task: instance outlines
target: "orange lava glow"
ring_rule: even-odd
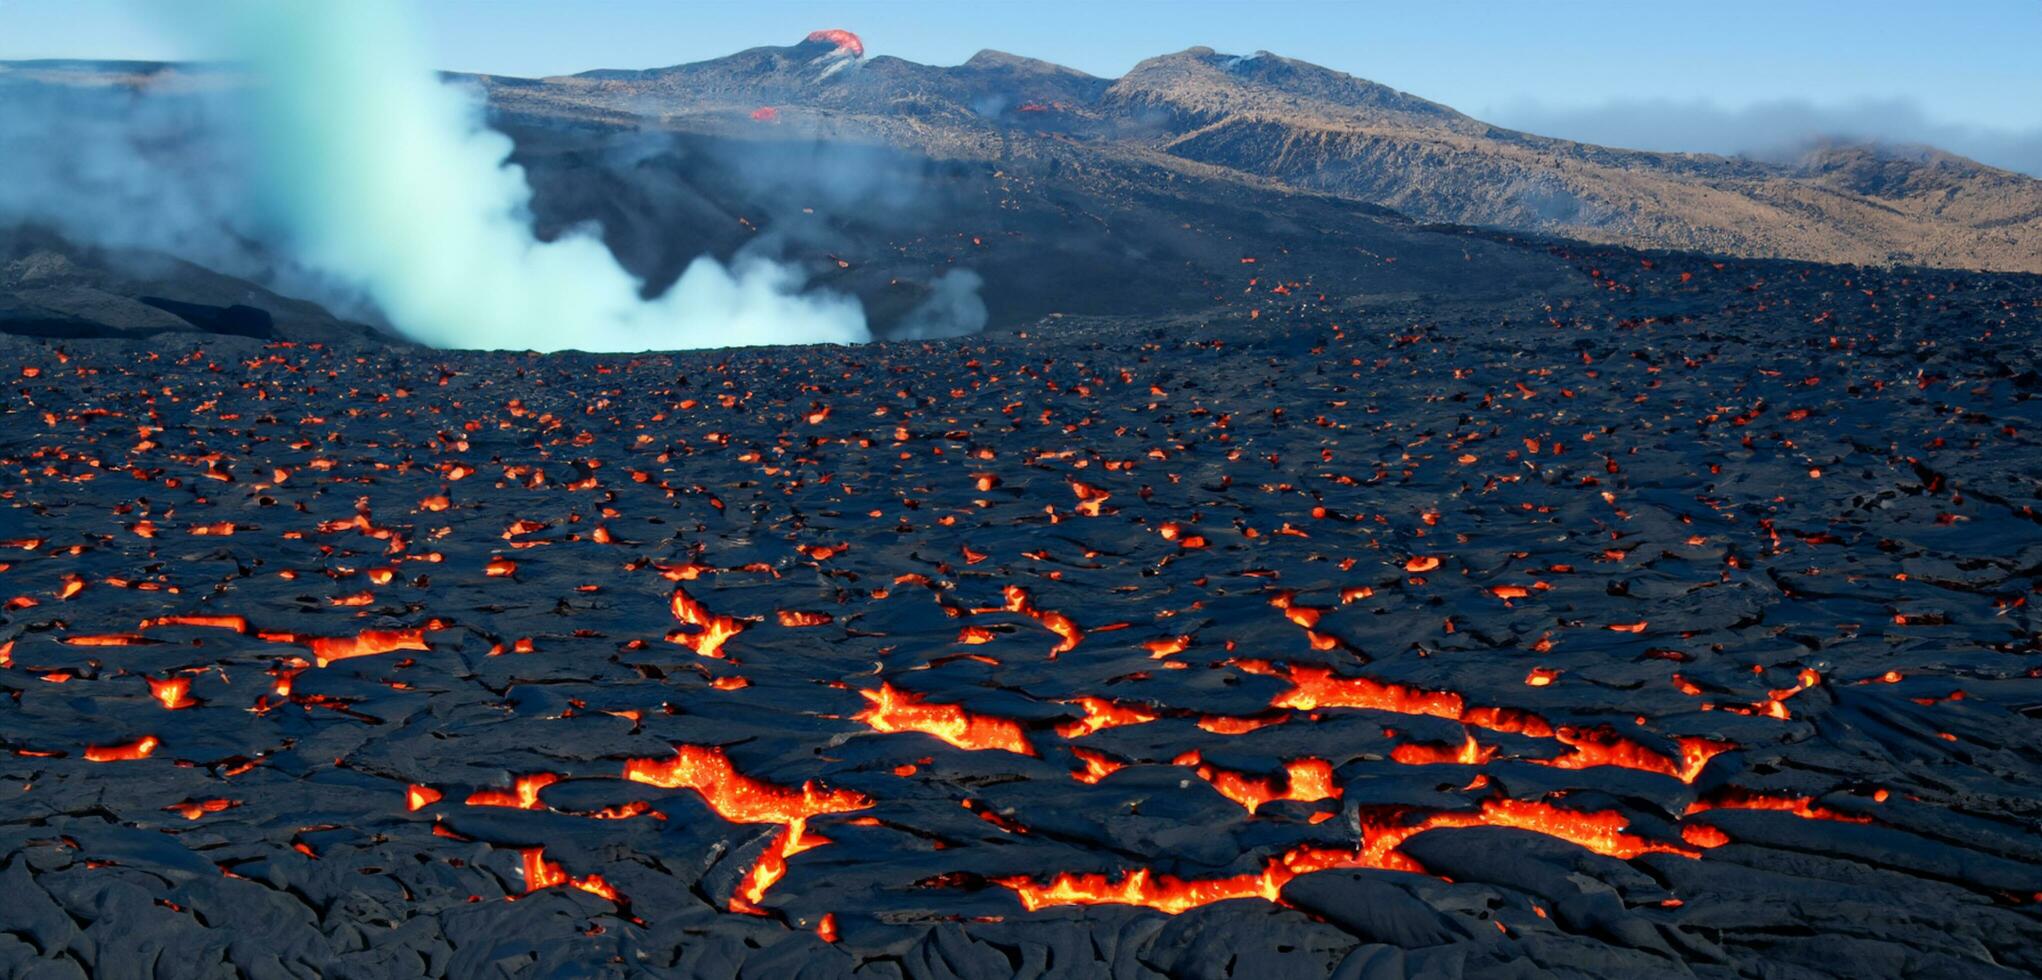
[[[1085,718],[1058,726],[1056,732],[1064,738],[1076,738],[1109,728],[1150,722],[1159,717],[1155,713],[1117,704],[1101,698],[1084,696],[1071,701],[1085,712]]]
[[[579,877],[569,875],[559,863],[545,859],[543,848],[528,848],[520,851],[527,893],[565,884],[621,904],[625,901],[616,889],[596,874]]]
[[[624,777],[632,781],[668,788],[693,788],[711,808],[733,823],[792,823],[817,814],[853,811],[872,805],[870,799],[849,790],[821,790],[811,781],[796,789],[759,781],[736,771],[721,747],[681,745],[670,758],[631,758],[625,763]]]
[[[406,800],[407,810],[416,811],[442,799],[443,795],[440,791],[426,786],[414,784],[407,787]]]
[[[1072,772],[1072,778],[1081,783],[1096,784],[1112,773],[1125,767],[1125,764],[1102,753],[1073,746],[1071,751],[1085,766],[1085,770]]]
[[[969,750],[998,749],[1032,756],[1037,754],[1019,724],[1009,719],[970,713],[955,705],[928,703],[921,696],[883,684],[879,690],[859,692],[871,703],[853,718],[880,732],[918,731],[938,738],[954,746]]]
[[[159,701],[165,709],[176,710],[190,707],[198,702],[188,697],[190,678],[181,676],[164,679],[146,678],[153,698]]]
[[[731,911],[755,912],[766,891],[786,873],[786,859],[792,855],[828,842],[806,832],[806,819],[817,814],[854,811],[871,806],[871,800],[850,790],[821,790],[811,780],[796,790],[757,780],[736,771],[721,747],[680,745],[672,758],[627,759],[624,774],[628,780],[664,787],[693,789],[723,818],[735,823],[780,823],[786,826],[756,861],[730,899]]]
[[[1265,803],[1280,800],[1311,802],[1339,798],[1340,792],[1333,782],[1333,767],[1327,760],[1312,758],[1301,758],[1284,763],[1285,776],[1281,783],[1273,777],[1261,777],[1217,768],[1208,764],[1198,765],[1196,773],[1223,795],[1244,807],[1252,815]]]
[[[1311,710],[1326,708],[1361,708],[1455,720],[1477,728],[1556,740],[1569,747],[1569,753],[1554,758],[1525,760],[1566,770],[1608,765],[1664,774],[1692,783],[1710,759],[1736,747],[1726,742],[1692,737],[1677,739],[1682,755],[1678,760],[1606,728],[1582,729],[1555,726],[1536,715],[1516,709],[1467,706],[1459,694],[1449,691],[1431,691],[1367,678],[1336,675],[1330,668],[1312,665],[1296,665],[1285,668],[1259,661],[1236,661],[1238,667],[1249,672],[1284,678],[1293,686],[1272,698],[1271,707]]]
[[[149,758],[160,745],[160,740],[151,734],[127,743],[113,745],[88,747],[84,753],[84,759],[93,762],[131,761]]]
[[[1685,848],[1624,833],[1629,821],[1621,814],[1614,811],[1583,812],[1564,809],[1541,802],[1503,799],[1484,800],[1481,812],[1481,822],[1491,826],[1504,826],[1533,831],[1569,841],[1602,854],[1627,860],[1646,853],[1669,853],[1692,857],[1695,853]]]
[[[734,617],[712,613],[698,600],[689,595],[684,589],[676,587],[670,601],[673,616],[682,623],[695,627],[699,631],[693,634],[679,633],[674,638],[701,656],[719,658],[723,656],[721,651],[724,643],[744,630],[745,625]]]
[[[1050,651],[1052,657],[1071,651],[1083,640],[1085,633],[1070,618],[1059,612],[1040,609],[1034,605],[1031,597],[1027,591],[1018,586],[1010,585],[1004,588],[1005,609],[1031,618],[1060,637],[1061,642]]]
[[[1411,743],[1401,744],[1393,748],[1391,758],[1397,763],[1411,765],[1444,764],[1479,765],[1488,762],[1496,754],[1496,746],[1481,746],[1471,734],[1466,736],[1461,745],[1452,747],[1428,743]]]
[[[1394,818],[1364,823],[1364,843],[1354,850],[1302,846],[1294,849],[1267,863],[1261,872],[1206,879],[1183,879],[1140,868],[1119,876],[1100,873],[1058,874],[1045,883],[1024,877],[994,879],[993,883],[1012,890],[1029,912],[1056,905],[1120,904],[1140,906],[1172,914],[1220,901],[1245,898],[1277,901],[1283,886],[1297,876],[1329,868],[1364,867],[1423,872],[1422,867],[1395,849],[1408,839],[1431,829],[1482,826],[1510,827],[1546,834],[1613,857],[1628,859],[1647,853],[1671,853],[1694,858],[1698,853],[1688,848],[1627,834],[1627,819],[1613,811],[1585,812],[1568,810],[1537,801],[1489,799],[1475,812],[1436,813],[1410,823]]]
[[[526,810],[540,809],[539,793],[544,787],[559,781],[562,777],[553,773],[538,773],[515,777],[514,790],[484,789],[470,794],[463,803],[470,806],[490,806],[509,807]]]
[[[352,637],[315,637],[305,641],[319,667],[324,667],[341,660],[378,655],[400,651],[426,651],[431,648],[425,643],[422,629],[403,629],[399,630],[365,630]]]
[[[61,641],[67,645],[93,647],[128,646],[141,645],[155,642],[137,634],[125,633],[109,634],[76,635],[64,637]]]
[[[238,615],[204,614],[185,614],[161,616],[146,620],[141,625],[142,630],[167,626],[180,626],[229,629],[235,632],[246,634],[252,630],[246,617]]]
[[[1816,819],[1850,823],[1867,824],[1873,821],[1869,816],[1846,813],[1815,803],[1814,797],[1746,790],[1739,787],[1730,786],[1716,792],[1706,799],[1689,804],[1684,816],[1716,809],[1766,810],[1790,813],[1803,819]]]
[[[841,51],[848,53],[854,57],[862,57],[864,53],[862,41],[855,33],[841,29],[825,29],[812,32],[805,37],[806,42],[824,42],[833,44]]]
[[[793,628],[813,627],[827,625],[834,621],[833,616],[828,613],[809,611],[787,610],[778,610],[776,614],[779,626]]]
[[[760,856],[737,887],[730,900],[729,907],[731,911],[749,914],[764,914],[758,905],[772,885],[785,876],[787,869],[787,859],[793,855],[827,843],[826,839],[806,833],[805,820],[797,819],[788,824]]]
[[[191,800],[165,807],[166,811],[176,812],[189,821],[195,821],[210,813],[217,813],[239,805],[237,801],[220,798],[201,800]]]
[[[1704,824],[1687,824],[1681,827],[1682,840],[1693,846],[1705,849],[1719,847],[1731,843],[1731,838],[1719,828]]]
[[[1286,677],[1293,685],[1292,689],[1281,693],[1271,701],[1271,706],[1307,710],[1336,707],[1363,708],[1460,720],[1464,703],[1459,695],[1451,692],[1436,692],[1363,678],[1337,676],[1330,668],[1300,665],[1290,668]]]
[[[1105,874],[1059,874],[1046,884],[1027,878],[994,878],[994,883],[1013,891],[1028,911],[1061,905],[1119,904],[1146,907],[1173,915],[1214,902],[1244,898],[1259,898],[1275,902],[1283,885],[1296,874],[1275,863],[1261,873],[1210,879],[1183,879],[1138,868],[1116,880]]]
[[[1162,659],[1181,652],[1189,647],[1193,638],[1188,635],[1175,636],[1152,639],[1144,642],[1142,646],[1150,652],[1152,659]]]

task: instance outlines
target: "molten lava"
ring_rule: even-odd
[[[1082,737],[1107,728],[1138,724],[1154,721],[1159,715],[1141,709],[1117,704],[1102,698],[1083,696],[1072,701],[1085,712],[1084,718],[1056,727],[1057,734],[1067,739]]]
[[[1285,678],[1293,686],[1272,698],[1272,707],[1312,710],[1323,708],[1360,708],[1456,720],[1473,727],[1540,738],[1552,738],[1569,747],[1569,753],[1550,759],[1525,760],[1562,769],[1579,769],[1608,765],[1664,774],[1692,783],[1711,758],[1736,748],[1731,743],[1692,737],[1678,739],[1682,756],[1678,760],[1609,729],[1558,728],[1534,714],[1514,709],[1482,706],[1468,707],[1460,695],[1449,691],[1431,691],[1367,678],[1336,675],[1330,668],[1312,665],[1276,666],[1260,661],[1235,661],[1235,665],[1246,671]],[[1414,758],[1423,750],[1408,749],[1405,755]]]
[[[669,788],[690,788],[699,794],[707,805],[725,819],[735,823],[780,823],[786,826],[752,866],[729,900],[731,911],[755,912],[767,889],[785,875],[787,857],[828,842],[806,832],[806,819],[817,814],[848,812],[872,806],[872,800],[849,790],[821,790],[811,780],[795,790],[757,780],[736,771],[721,747],[680,745],[671,758],[627,759],[624,774],[628,780]]]
[[[1567,810],[1536,801],[1489,799],[1475,812],[1438,813],[1405,823],[1395,815],[1376,821],[1364,818],[1364,843],[1354,851],[1301,845],[1268,862],[1261,872],[1206,879],[1183,879],[1140,868],[1117,877],[1101,873],[1058,874],[1045,884],[1024,876],[994,879],[993,883],[1012,890],[1029,912],[1056,905],[1111,904],[1135,905],[1173,914],[1216,902],[1244,898],[1277,901],[1283,886],[1298,875],[1339,867],[1363,867],[1422,872],[1424,868],[1395,849],[1411,837],[1432,829],[1483,826],[1511,827],[1549,835],[1610,856],[1628,859],[1647,853],[1668,853],[1695,858],[1694,850],[1625,833],[1628,819],[1613,811],[1587,812]]]
[[[528,848],[520,851],[527,893],[561,885],[568,885],[621,904],[625,901],[615,888],[605,881],[600,875],[592,874],[582,877],[568,875],[559,863],[545,860],[542,848]]]
[[[790,822],[782,832],[778,834],[749,870],[734,892],[729,902],[730,911],[751,914],[764,914],[757,904],[763,900],[768,889],[786,875],[787,859],[793,855],[829,843],[826,839],[806,833],[805,820],[797,819]]]
[[[1309,802],[1340,798],[1340,791],[1333,781],[1333,767],[1327,760],[1312,758],[1301,758],[1284,763],[1285,776],[1280,787],[1277,779],[1220,769],[1209,764],[1198,765],[1196,773],[1223,795],[1241,805],[1252,815],[1265,803],[1278,800]]]
[[[84,753],[84,759],[93,762],[130,761],[149,758],[160,744],[160,740],[151,734],[127,743],[103,746],[89,746]]]
[[[159,701],[166,710],[178,710],[193,706],[198,702],[188,696],[191,678],[179,676],[164,679],[146,678],[153,698]]]
[[[1060,612],[1041,609],[1035,606],[1029,593],[1019,586],[1007,585],[1003,591],[1005,610],[1029,617],[1059,636],[1062,641],[1049,652],[1052,658],[1075,649],[1085,636],[1084,631],[1071,619]]]
[[[812,781],[794,789],[763,782],[737,772],[722,749],[711,746],[679,745],[672,757],[627,759],[623,777],[632,781],[663,787],[693,789],[723,818],[735,823],[792,823],[818,814],[853,811],[873,805],[865,796],[848,790],[820,790]]]
[[[1683,814],[1688,815],[1715,809],[1767,810],[1790,813],[1801,818],[1863,824],[1872,823],[1872,817],[1839,811],[1816,803],[1813,797],[1748,790],[1734,786],[1727,786],[1706,798],[1690,804]]]
[[[694,633],[676,633],[672,638],[693,650],[701,657],[722,658],[722,646],[726,641],[742,632],[746,628],[742,622],[731,616],[712,613],[700,601],[693,598],[682,588],[676,587],[671,598],[672,615],[683,623],[696,628]]]
[[[312,653],[319,668],[341,660],[402,651],[425,651],[430,650],[424,639],[424,629],[404,629],[400,630],[367,630],[350,637],[314,637],[303,641]]]
[[[544,787],[559,781],[562,777],[553,773],[538,773],[514,778],[514,790],[484,789],[470,794],[464,801],[465,805],[509,807],[526,810],[540,809],[539,794]],[[412,798],[417,796],[415,789]]]
[[[957,747],[969,750],[997,749],[1032,756],[1037,754],[1020,725],[1009,719],[971,713],[955,705],[929,703],[920,696],[883,683],[879,691],[860,691],[871,704],[853,718],[880,732],[916,731],[931,735]]]

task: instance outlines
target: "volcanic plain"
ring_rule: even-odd
[[[1108,319],[949,341],[640,355],[461,353],[351,340],[6,338],[0,415],[0,973],[12,976],[1781,976],[2015,977],[2042,971],[2042,745],[2034,596],[2042,569],[2036,281],[2029,277],[1786,264],[1555,246],[1580,298],[1444,316],[1318,307],[1276,256],[1240,264],[1241,310],[1203,321]]]

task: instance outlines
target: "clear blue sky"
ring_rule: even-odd
[[[564,73],[598,67],[649,67],[705,59],[753,45],[791,43],[813,28],[836,26],[859,32],[871,53],[952,65],[989,46],[1115,77],[1141,58],[1200,44],[1239,54],[1265,49],[1371,78],[1479,115],[1517,102],[1564,110],[1618,101],[1669,100],[1731,109],[1779,99],[1826,105],[1904,99],[1937,124],[2042,131],[2042,0],[1826,0],[1700,0],[1688,3],[1497,0],[1493,2],[1211,2],[1207,0],[1045,0],[1006,2],[565,0],[420,0],[430,41],[448,69],[527,75]],[[166,19],[205,17],[206,3],[155,0],[0,0],[0,59],[47,57],[177,58],[194,54]]]

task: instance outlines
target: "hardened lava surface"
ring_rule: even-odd
[[[627,976],[778,977],[2022,976],[2042,969],[2036,582],[2042,565],[2034,281],[1581,253],[1582,301],[1459,320],[1316,310],[1266,260],[1251,285],[1266,305],[1219,324],[1116,325],[935,344],[648,355],[525,355],[213,340],[9,342],[0,448],[0,974],[15,976]]]

